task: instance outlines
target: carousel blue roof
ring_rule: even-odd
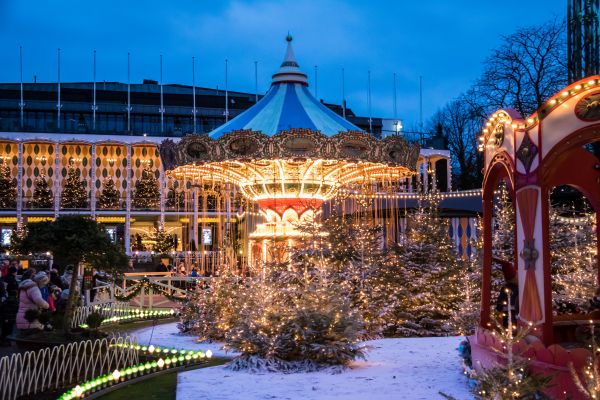
[[[271,88],[259,102],[235,118],[208,134],[212,139],[217,139],[227,133],[238,130],[248,130],[259,131],[269,136],[273,136],[279,132],[293,128],[304,128],[318,131],[327,136],[332,136],[344,131],[361,131],[361,129],[346,120],[328,108],[312,96],[308,89],[308,78],[300,69],[294,55],[291,43],[292,39],[289,34],[286,39],[288,43],[286,54],[279,70],[273,75]]]

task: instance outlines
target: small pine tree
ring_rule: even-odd
[[[145,168],[142,172],[142,176],[136,183],[133,198],[133,207],[139,209],[155,209],[159,206],[160,200],[160,191],[157,179],[150,168]]]
[[[116,187],[114,182],[112,178],[108,178],[110,179],[105,180],[103,189],[98,200],[98,207],[102,209],[118,209],[120,206],[120,200],[121,198],[119,190]]]
[[[407,336],[428,336],[446,334],[452,331],[452,326],[447,322],[458,308],[461,302],[460,281],[462,274],[462,265],[454,250],[454,245],[448,234],[448,221],[439,217],[437,211],[439,200],[434,193],[428,197],[413,213],[410,217],[410,222],[405,244],[397,249],[398,261],[402,268],[403,278],[407,285],[406,294],[402,301],[404,310],[404,321],[400,321],[398,329],[399,334]]]
[[[73,167],[69,167],[67,178],[64,188],[61,194],[61,207],[64,209],[79,209],[86,208],[88,203],[88,194],[86,188],[86,182],[80,179],[79,171]]]
[[[0,166],[0,209],[12,209],[16,207],[16,203],[17,187],[16,180],[13,179],[11,175],[10,167],[3,163]]]
[[[32,205],[34,208],[43,209],[52,208],[54,203],[54,198],[53,193],[48,184],[45,174],[41,173],[38,177],[35,178],[35,187],[33,192]]]
[[[156,253],[163,254],[167,253],[175,248],[176,242],[174,236],[167,233],[162,229],[157,229],[154,235],[150,239],[154,242],[152,246],[152,250]]]

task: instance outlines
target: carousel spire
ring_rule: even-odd
[[[283,83],[299,83],[308,86],[308,80],[306,74],[301,71],[298,64],[293,50],[292,43],[293,38],[289,32],[286,37],[287,47],[284,58],[279,70],[272,77],[272,85]]]

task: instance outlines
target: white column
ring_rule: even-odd
[[[431,163],[432,174],[431,175],[431,191],[433,192],[437,192],[437,177],[436,164],[437,160],[435,158]]]
[[[97,192],[96,183],[96,144],[94,143],[91,147],[91,170],[90,172],[91,188],[90,209],[92,218],[95,218],[96,214],[96,196]]]
[[[159,229],[164,229],[165,219],[165,205],[166,185],[166,181],[164,172],[164,168],[161,166],[159,183],[160,187],[160,210],[159,225]]]
[[[198,187],[194,187],[194,191],[193,193],[194,197],[193,202],[194,209],[193,209],[192,232],[192,238],[194,242],[196,247],[196,251],[200,252],[200,246],[198,240],[199,240],[198,223],[198,207],[199,191]]]
[[[423,174],[423,193],[428,193],[429,191],[429,171],[428,173],[429,167],[429,157],[425,157],[424,160],[423,167],[424,165]]]
[[[421,163],[417,162],[417,167],[416,172],[417,170],[416,178],[417,192],[419,191],[419,187],[421,186],[422,179],[422,170],[423,160]],[[421,191],[422,191],[422,187],[421,187]]]
[[[61,172],[60,159],[60,143],[55,141],[55,150],[54,173],[54,217],[58,218],[60,207],[61,185],[62,176]]]
[[[17,230],[21,229],[23,225],[23,218],[22,214],[23,202],[23,186],[22,182],[23,176],[23,143],[19,141],[18,146],[18,153],[17,176],[17,196],[16,201],[17,223]]]
[[[131,222],[131,188],[133,180],[132,171],[132,147],[129,143],[126,148],[127,165],[126,172],[126,180],[127,184],[126,193],[126,211],[125,224],[124,235],[125,251],[127,255],[131,255],[131,240],[130,236]]]
[[[447,168],[447,191],[450,192],[452,191],[452,181],[451,164],[451,160],[450,158],[446,158]]]

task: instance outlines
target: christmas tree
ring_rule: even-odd
[[[98,199],[98,207],[102,209],[119,209],[121,205],[120,201],[121,197],[120,191],[116,188],[115,184],[112,178],[108,178],[110,179],[105,180],[103,189]]]
[[[142,172],[141,178],[136,183],[133,198],[133,207],[139,209],[155,209],[159,206],[160,200],[160,190],[158,184],[158,182],[150,168],[145,168]]]
[[[46,179],[46,175],[42,173],[37,177],[35,179],[35,187],[33,192],[32,205],[35,208],[43,209],[52,208],[54,203],[54,198],[53,193],[50,188]]]
[[[500,400],[530,400],[543,399],[542,390],[548,386],[552,378],[535,374],[530,371],[528,359],[515,352],[515,345],[520,342],[531,333],[531,327],[515,327],[512,323],[511,309],[508,307],[508,327],[497,326],[492,333],[502,344],[502,349],[496,350],[505,361],[505,362],[475,374],[478,384],[475,390],[476,396],[481,399]],[[507,298],[510,298],[510,293],[507,293]]]
[[[595,235],[592,222],[594,218],[593,214],[589,209],[577,210],[573,207],[556,206],[551,209],[550,216],[550,236],[551,268],[555,307],[559,313],[584,313],[588,302],[595,294],[597,278],[597,259],[594,254],[596,248]]]
[[[64,188],[61,194],[61,207],[64,209],[79,209],[86,208],[88,203],[88,194],[86,188],[86,182],[81,180],[79,170],[72,167],[69,167],[67,178]]]
[[[152,251],[159,254],[165,254],[174,249],[176,245],[176,242],[174,236],[167,233],[162,229],[157,229],[153,236],[149,239],[153,242],[152,247]]]
[[[454,245],[448,234],[448,221],[439,217],[437,210],[439,200],[434,193],[424,199],[416,210],[409,215],[409,225],[404,246],[396,248],[396,262],[401,269],[402,279],[405,283],[404,295],[402,299],[403,318],[398,322],[398,334],[405,336],[426,336],[447,334],[453,330],[448,321],[461,303],[461,286],[460,281],[463,275],[462,266],[454,250]]]
[[[0,209],[10,209],[16,207],[16,203],[17,187],[16,180],[13,179],[11,175],[10,167],[3,163],[0,166]]]

